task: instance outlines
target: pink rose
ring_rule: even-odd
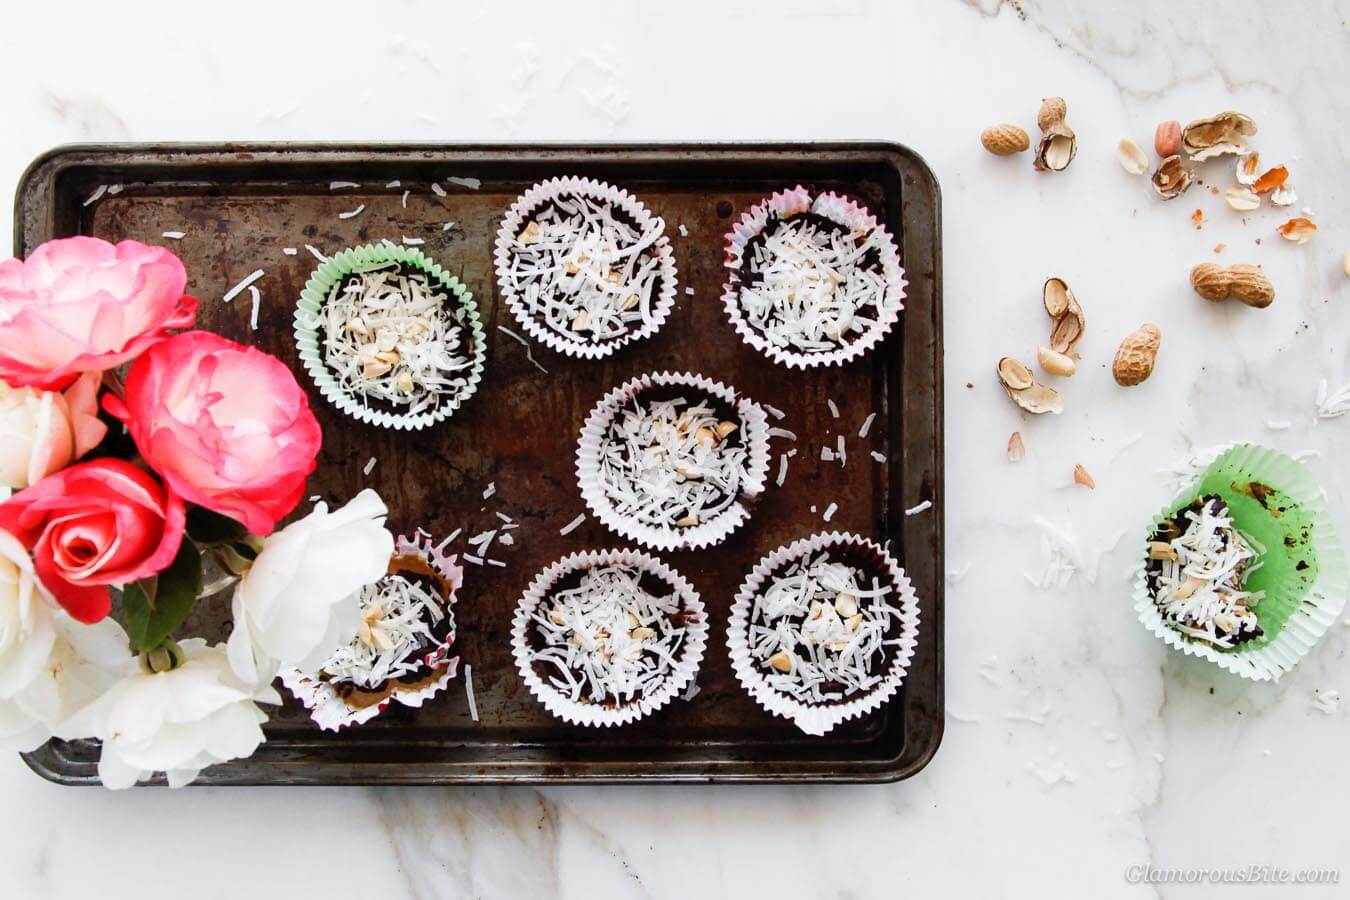
[[[302,498],[306,479],[315,468],[322,435],[306,397],[290,370],[275,357],[207,332],[193,331],[173,336],[153,346],[135,361],[128,374],[123,398],[105,394],[104,408],[126,424],[141,454],[174,491],[188,501],[236,519],[257,535],[268,535]]]
[[[63,393],[44,391],[29,387],[11,388],[0,380],[0,486],[21,489],[35,483],[46,475],[59,470],[86,453],[101,441],[106,432],[106,426],[99,420],[97,394],[101,379],[99,373],[89,373],[82,376]]]
[[[187,277],[181,261],[168,250],[127,240],[114,245],[93,237],[74,237],[45,242],[24,261],[11,259],[0,262],[0,378],[14,386],[34,386],[46,389],[66,387],[80,372],[102,371],[122,364],[165,336],[168,331],[192,326],[198,302],[184,293]]]
[[[107,585],[129,583],[161,572],[172,562],[182,542],[185,524],[185,504],[145,471],[119,459],[100,459],[75,465],[47,477],[0,505],[0,529],[14,535],[33,556],[35,573],[47,590],[75,619],[89,624],[107,617],[112,602]]]

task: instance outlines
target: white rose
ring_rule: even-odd
[[[0,379],[0,486],[21,489],[62,468],[97,445],[107,431],[97,414],[97,392],[101,376],[96,372],[82,376],[63,393],[44,391],[29,387],[13,388]]]
[[[374,491],[367,488],[342,508],[330,513],[324,503],[317,503],[311,514],[268,537],[251,568],[243,575],[232,600],[234,627],[228,642],[230,660],[240,678],[256,683],[269,683],[283,665],[313,672],[339,648],[353,640],[360,623],[359,590],[385,575],[394,547],[393,535],[383,526],[388,508]]]
[[[116,678],[117,671],[131,656],[126,635],[111,618],[89,626],[76,622],[50,599],[34,574],[31,562],[22,545],[10,534],[0,530],[0,749],[28,752],[49,739],[60,721],[91,700]]]
[[[98,773],[106,788],[125,789],[159,771],[165,772],[171,788],[187,785],[207,766],[251,755],[265,739],[260,725],[268,719],[256,703],[280,704],[281,698],[272,686],[248,684],[235,676],[223,645],[209,646],[203,639],[193,638],[178,643],[184,661],[171,670],[155,673],[145,672],[135,658],[125,666],[122,679],[60,726],[57,733],[62,737],[94,737],[103,741]]]

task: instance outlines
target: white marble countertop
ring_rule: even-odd
[[[1129,866],[1342,868],[1340,887],[1303,887],[1297,896],[1331,896],[1350,884],[1350,701],[1322,712],[1313,691],[1350,693],[1349,628],[1339,626],[1279,685],[1253,685],[1168,651],[1136,622],[1128,602],[1129,544],[1116,536],[1141,524],[1167,497],[1159,474],[1190,448],[1245,437],[1301,452],[1327,488],[1341,534],[1350,534],[1343,455],[1350,418],[1315,421],[1316,384],[1350,381],[1346,127],[1350,62],[1345,3],[1033,2],[794,0],[577,3],[404,3],[230,4],[202,13],[190,3],[39,3],[11,11],[0,35],[0,194],[9,194],[28,160],[56,143],[92,140],[650,140],[875,138],[902,141],[925,155],[943,184],[945,232],[948,556],[946,739],[933,763],[909,782],[877,787],[490,789],[210,789],[109,792],[55,788],[29,773],[17,756],[0,760],[0,841],[6,862],[4,897],[156,896],[158,886],[201,896],[553,897],[890,897],[942,892],[966,896],[1201,896],[1205,889],[1127,884]],[[1114,146],[1126,134],[1148,147],[1158,120],[1187,120],[1232,107],[1256,118],[1263,159],[1290,161],[1300,196],[1322,228],[1305,247],[1280,240],[1269,208],[1242,219],[1201,187],[1166,205],[1116,164]],[[1064,416],[1029,422],[1004,399],[991,374],[1005,352],[1029,358],[1046,333],[1038,286],[1051,273],[1071,282],[1091,319]],[[1057,177],[1032,172],[1029,159],[997,160],[979,148],[981,128],[1005,120],[1031,128],[1041,96],[1065,95],[1081,147],[1072,168]],[[1280,295],[1267,311],[1202,303],[1186,284],[1190,266],[1209,259],[1263,263]],[[1042,567],[1036,516],[1072,526],[1090,552],[1102,551],[1096,582],[1079,576],[1064,590],[1037,590],[1022,575]],[[1118,340],[1145,320],[1159,323],[1165,336],[1156,374],[1132,391],[1115,386],[1107,369]],[[1005,442],[1019,428],[1030,455],[1017,467],[1005,461]],[[1075,462],[1094,474],[1095,492],[1071,484]],[[1231,182],[1225,162],[1206,170],[1220,186]],[[1242,896],[1277,896],[1289,888],[1263,887]]]

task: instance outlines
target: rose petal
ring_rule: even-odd
[[[63,390],[79,373],[101,371],[127,362],[174,329],[188,327],[195,316],[196,300],[183,294],[187,276],[180,260],[166,249],[128,241],[113,245],[93,237],[76,237],[46,242],[21,263],[6,264],[0,282],[0,377],[15,385]]]
[[[173,490],[186,500],[239,520],[253,533],[267,536],[304,495],[304,482],[315,467],[322,432],[292,372],[274,357],[207,332],[192,331],[174,336],[151,348],[131,366],[122,402],[105,401],[105,408],[126,423],[139,450]]]

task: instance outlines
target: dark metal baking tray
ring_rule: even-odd
[[[190,292],[202,300],[198,325],[274,353],[294,368],[324,428],[325,444],[310,489],[338,503],[373,485],[391,506],[391,527],[444,533],[486,529],[499,509],[522,523],[515,546],[499,550],[508,568],[469,568],[458,610],[461,658],[472,666],[481,721],[471,721],[462,680],[419,711],[395,706],[366,726],[322,734],[291,698],[270,718],[267,742],[253,758],[207,769],[198,784],[604,783],[609,782],[878,782],[908,778],[933,758],[943,731],[943,508],[940,190],[930,169],[909,148],[885,143],[820,144],[546,145],[111,145],[60,147],[35,161],[19,183],[15,216],[15,253],[24,256],[48,238],[80,234],[167,244],[185,260]],[[572,470],[576,435],[586,413],[604,391],[638,373],[661,369],[700,371],[788,412],[781,425],[799,434],[786,485],[769,490],[748,525],[716,549],[662,554],[701,591],[714,623],[696,697],[620,730],[573,729],[551,718],[523,687],[508,652],[508,627],[516,599],[537,570],[569,551],[620,544],[594,519],[564,538],[558,530],[584,510]],[[919,645],[903,689],[884,709],[822,737],[810,737],[760,709],[734,680],[724,645],[726,613],[739,583],[761,555],[782,543],[833,527],[889,541],[922,600]],[[357,424],[318,396],[297,359],[291,332],[293,304],[315,264],[311,254],[283,255],[282,248],[311,244],[329,253],[361,241],[424,237],[424,251],[463,278],[479,301],[489,333],[487,374],[477,395],[446,424],[411,435]],[[535,346],[545,376],[497,326],[518,327],[498,301],[490,250],[502,211],[529,184],[561,173],[593,176],[624,186],[665,219],[675,249],[681,286],[676,309],[659,334],[599,362],[574,361]],[[723,236],[744,209],[770,192],[800,183],[844,192],[864,202],[897,237],[910,286],[900,325],[879,349],[857,364],[802,373],[774,365],[740,342],[722,310]],[[96,782],[97,744],[53,741],[26,757],[35,772],[65,785]],[[257,267],[266,270],[258,328],[252,331],[247,296],[224,305],[222,294]],[[226,634],[229,604],[223,596],[203,605],[190,627],[218,640]],[[848,466],[820,461],[820,446],[848,435]],[[861,421],[873,410],[879,413],[867,441],[856,438]],[[450,176],[481,179],[478,191],[447,181]],[[330,190],[329,181],[359,181],[360,189]],[[85,206],[99,185],[122,186]],[[925,499],[933,508],[910,517],[903,511]],[[839,511],[827,525],[821,515],[832,501]],[[187,232],[179,242],[160,238],[164,231]],[[883,466],[868,458],[873,449],[889,457]],[[838,402],[840,419],[830,416],[827,397]],[[496,482],[497,496],[482,500],[488,482]],[[361,216],[338,218],[364,202]]]

